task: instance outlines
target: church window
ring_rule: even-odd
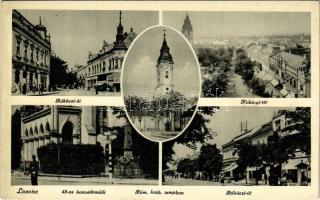
[[[165,78],[169,78],[169,72],[167,70],[165,73]]]

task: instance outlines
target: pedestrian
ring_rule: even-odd
[[[36,90],[36,84],[34,82],[33,85],[32,90],[34,94]]]
[[[96,93],[98,96],[99,89],[98,91],[98,86],[95,86]]]
[[[43,94],[44,88],[44,84],[41,84],[40,87],[41,94]]]
[[[25,83],[24,83],[22,87],[22,94],[24,94],[25,96],[27,89],[27,87]]]
[[[36,157],[34,154],[32,157],[33,160],[30,164],[29,168],[29,172],[31,175],[31,184],[34,185],[38,185],[38,175],[39,165],[37,161],[36,162]]]
[[[223,176],[222,174],[221,178],[220,182],[221,180],[221,185],[224,186],[224,174]]]
[[[19,91],[20,95],[22,92],[21,84],[20,80],[18,84]]]

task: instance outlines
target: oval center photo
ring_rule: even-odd
[[[181,33],[170,27],[164,26],[154,26],[141,33],[134,41],[127,53],[124,63],[121,80],[122,94],[124,101],[126,114],[129,120],[136,130],[143,136],[153,141],[167,141],[176,138],[187,128],[194,116],[197,106],[200,93],[200,67],[196,56],[191,46],[185,37]]]

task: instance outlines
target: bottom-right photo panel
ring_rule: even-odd
[[[311,180],[311,112],[310,107],[199,107],[194,119],[184,133],[176,139],[163,143],[162,180],[162,185],[197,185],[230,186],[234,185],[247,186],[261,185],[266,186],[310,186]]]

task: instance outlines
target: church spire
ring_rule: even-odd
[[[164,28],[163,30],[163,41],[162,46],[160,50],[160,55],[158,59],[158,65],[161,62],[167,62],[165,61],[169,62],[173,64],[173,63],[172,55],[170,53],[170,49],[167,43],[166,38],[166,33]]]
[[[123,48],[125,51],[126,47],[124,41],[123,28],[121,20],[122,20],[122,11],[120,11],[119,14],[119,24],[117,28],[116,40],[114,44],[114,49],[122,50]]]
[[[193,28],[191,24],[191,21],[187,12],[185,19],[184,18],[184,23],[182,27],[182,32],[185,37],[190,41],[194,40],[193,39]]]

